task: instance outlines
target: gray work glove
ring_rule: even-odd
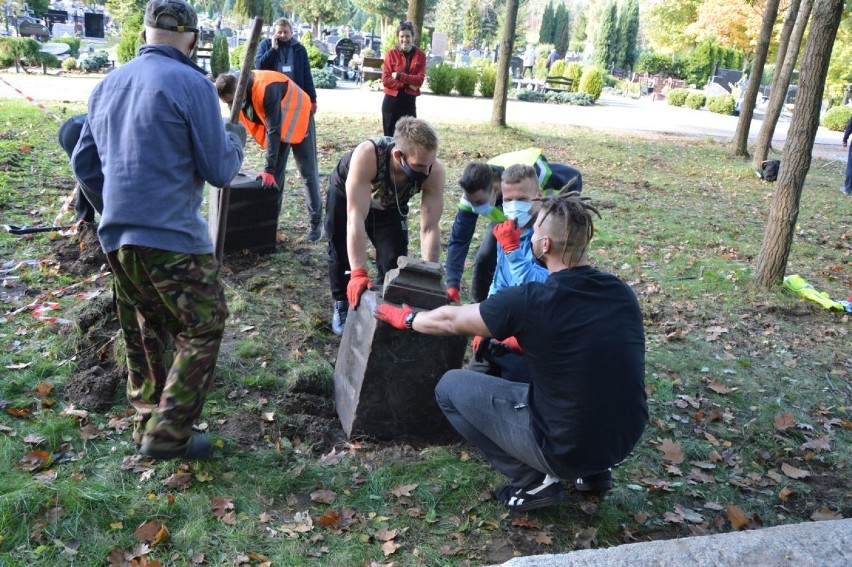
[[[233,134],[238,138],[241,143],[241,146],[244,147],[247,139],[247,134],[246,130],[242,124],[238,123],[233,123],[229,121],[225,121],[224,126],[226,132]]]

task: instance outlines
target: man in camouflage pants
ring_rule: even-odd
[[[207,437],[192,434],[192,424],[199,417],[211,382],[228,311],[207,225],[200,213],[204,181],[220,187],[231,181],[241,166],[246,133],[242,125],[226,124],[223,131],[216,88],[189,58],[198,40],[197,16],[186,0],[150,0],[146,6],[144,40],[137,57],[108,75],[94,90],[89,100],[89,113],[71,162],[79,182],[102,197],[103,209],[98,234],[111,268],[117,313],[125,339],[128,371],[127,396],[137,413],[133,437],[142,454],[156,458],[204,459],[210,457],[214,448]],[[174,336],[174,360],[167,368],[164,345],[169,335]]]

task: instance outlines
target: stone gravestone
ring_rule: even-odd
[[[257,173],[242,171],[230,182],[230,199],[228,208],[223,251],[227,254],[247,250],[257,253],[271,253],[275,251],[277,236],[277,216],[278,190],[263,189],[260,181],[256,180]],[[208,220],[208,228],[211,239],[216,244],[219,218],[223,212],[219,210],[219,202],[222,189],[211,186],[209,197]]]
[[[349,65],[356,48],[355,44],[350,38],[342,38],[336,42],[335,47],[335,59],[334,57],[335,66],[340,69],[341,78],[348,78]]]
[[[364,292],[358,309],[349,312],[334,372],[334,395],[336,408],[347,437],[363,434],[382,439],[413,437],[428,439],[444,439],[455,436],[452,426],[447,422],[435,400],[434,389],[441,376],[448,370],[461,367],[468,339],[464,337],[439,337],[398,330],[376,319],[373,314],[377,305],[386,302],[404,302],[416,309],[433,309],[447,304],[446,292],[442,282],[442,269],[439,264],[417,261],[402,256],[397,263],[400,267],[387,273],[382,297],[375,291]]]
[[[519,78],[523,69],[523,61],[521,57],[516,56],[512,56],[510,60],[510,73],[511,77],[515,78]]]

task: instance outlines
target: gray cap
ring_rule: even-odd
[[[184,0],[149,0],[145,11],[144,24],[147,27],[179,32],[197,32],[197,15],[192,6]]]

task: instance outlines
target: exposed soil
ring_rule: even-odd
[[[69,239],[57,240],[54,244],[54,255],[62,271],[76,276],[89,276],[99,271],[106,263],[106,257],[101,249],[97,234],[97,224],[91,223],[81,223],[77,234]]]

